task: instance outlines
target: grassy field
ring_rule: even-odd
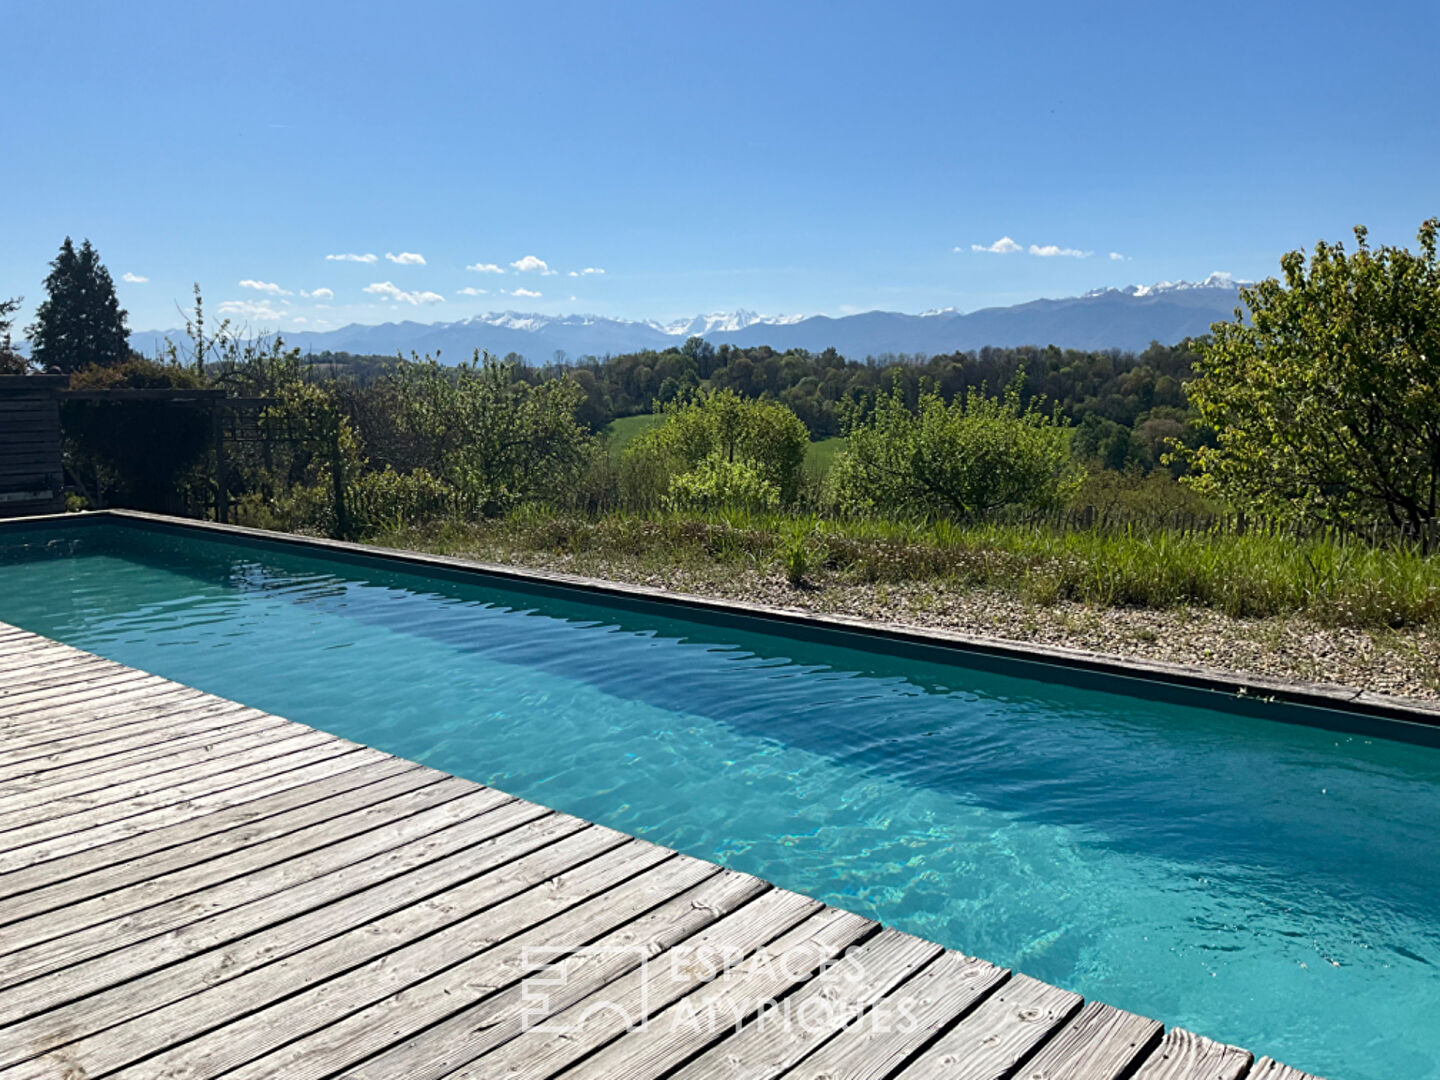
[[[618,457],[628,443],[642,433],[662,421],[663,417],[653,414],[642,414],[616,419],[603,428],[601,433],[609,439],[609,446],[612,456]],[[846,446],[843,437],[833,437],[809,443],[804,467],[811,472],[822,476],[828,471],[835,455]]]

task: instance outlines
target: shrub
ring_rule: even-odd
[[[668,502],[672,508],[682,510],[716,510],[724,508],[735,508],[753,510],[776,509],[780,502],[780,491],[776,484],[762,475],[751,462],[729,460],[713,452],[690,471],[673,476],[670,481]]]
[[[843,511],[973,518],[1009,505],[1041,510],[1057,505],[1075,488],[1080,476],[1068,453],[1068,431],[1057,415],[1041,412],[1034,402],[1022,408],[1018,384],[1000,398],[974,390],[947,403],[934,391],[923,392],[912,411],[899,387],[877,400],[874,412],[868,419],[848,418],[848,445],[830,471],[830,501]]]

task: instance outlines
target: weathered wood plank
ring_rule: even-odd
[[[6,1028],[14,1050],[0,1049],[0,1067],[68,1045],[59,1061],[72,1061],[79,1055],[98,1068],[106,1061],[123,1064],[151,1048],[163,1048],[195,1031],[184,1011],[159,1014],[166,1006],[261,969],[268,971],[262,981],[287,970],[296,973],[299,989],[323,977],[325,969],[313,948],[348,932],[344,952],[363,947],[358,963],[459,918],[445,901],[450,892],[475,879],[474,888],[490,888],[498,900],[539,883],[565,867],[624,842],[624,838],[567,815],[552,814],[535,819],[480,844],[398,872],[394,877],[216,948],[200,946],[191,957]],[[269,970],[278,962],[307,950],[311,963],[294,968]],[[505,878],[488,877],[498,868],[505,868]],[[279,993],[284,982],[271,981]],[[68,1046],[84,1036],[84,1045]]]
[[[1034,1080],[1111,1080],[1127,1074],[1131,1065],[1151,1050],[1161,1037],[1163,1027],[1156,1021],[1097,1002],[1088,1002],[1072,1020],[1058,1031],[1025,1066],[1025,1073]]]
[[[88,725],[67,733],[39,731],[26,744],[17,738],[10,754],[0,754],[0,768],[13,769],[23,772],[34,763],[55,754],[100,748],[103,753],[114,743],[153,737],[170,729],[172,722],[187,723],[218,715],[264,715],[256,710],[204,696],[177,696],[168,700],[158,701],[145,700],[144,704],[116,703],[107,719],[109,724]]]
[[[206,834],[197,832],[192,840],[147,851],[125,861],[74,875],[62,874],[29,890],[7,898],[0,912],[0,925],[17,923],[46,913],[89,903],[102,895],[109,904],[123,889],[228,856],[413,790],[438,782],[444,775],[398,760],[373,766],[371,775],[353,778],[347,773],[328,781],[317,781],[304,801],[256,820],[249,815],[227,828]]]
[[[359,748],[323,733],[306,731],[236,754],[233,759],[219,757],[210,762],[118,786],[114,789],[79,795],[11,812],[0,831],[0,853],[66,833],[82,830],[233,786],[254,775],[264,775],[284,767],[291,755],[302,757],[308,753],[335,754]]]
[[[1248,1051],[1211,1040],[1179,1028],[1171,1028],[1141,1064],[1133,1080],[1239,1080],[1246,1075],[1253,1059]]]
[[[630,1031],[573,1067],[567,1076],[593,1078],[625,1077],[629,1080],[652,1080],[723,1038],[736,1022],[751,1016],[766,1004],[809,979],[812,973],[873,932],[877,925],[856,915],[825,908],[796,928],[663,1011],[647,1027]],[[670,1022],[678,1009],[686,1010],[686,1021]]]
[[[475,1008],[459,1011],[466,1002],[480,1000],[480,1008],[497,1023],[481,1022],[476,1033],[493,1039],[507,1029],[518,1030],[523,1005],[513,995],[525,993],[523,979],[534,974],[549,979],[549,961],[556,953],[583,942],[582,951],[558,963],[565,968],[567,991],[572,979],[611,980],[717,920],[767,887],[757,879],[730,871],[708,872],[694,860],[674,860],[567,912],[552,922],[529,930],[487,954],[413,985],[242,1068],[232,1080],[279,1075],[295,1080],[320,1080],[357,1061],[369,1069],[375,1052],[418,1033],[428,1053],[438,1049],[433,1021],[449,1016],[442,1026],[449,1028],[460,1015],[474,1016]],[[427,1073],[420,1067],[389,1065],[390,1073],[416,1080]],[[659,905],[643,909],[677,885],[682,888]],[[538,969],[535,957],[527,956],[535,942],[541,943]],[[684,881],[698,877],[700,882],[685,890]],[[495,988],[508,979],[513,981],[503,990]],[[494,1006],[503,999],[505,1003],[497,1013]]]
[[[143,828],[135,828],[138,819],[125,819],[121,833],[71,851],[59,851],[15,869],[0,873],[0,901],[86,875],[97,875],[105,881],[113,868],[154,853],[185,846],[204,837],[263,821],[265,817],[324,798],[326,793],[368,784],[405,768],[425,768],[368,749],[225,792],[223,804],[203,806],[195,813],[176,814],[174,807],[160,813],[174,820],[146,821]]]
[[[81,747],[58,751],[20,763],[0,766],[0,798],[21,792],[34,792],[108,771],[112,767],[127,767],[190,749],[208,740],[215,741],[241,733],[288,725],[286,721],[240,706],[225,709],[221,706],[207,704],[190,711],[177,710],[170,725],[115,741],[101,748]]]
[[[900,1065],[1001,986],[1009,976],[1009,971],[954,951],[949,951],[892,991],[874,1009],[785,1074],[787,1080],[881,1080],[894,1074]]]
[[[76,832],[66,832],[16,850],[0,852],[0,875],[127,838],[253,800],[258,797],[308,783],[312,780],[384,759],[385,755],[365,749],[334,753],[323,749],[287,756],[282,767],[227,789]]]
[[[1321,1078],[1300,1071],[1285,1065],[1269,1057],[1263,1057],[1256,1061],[1251,1070],[1246,1076],[1244,1080],[1321,1080]]]
[[[1080,996],[1023,975],[1015,975],[986,998],[980,1005],[899,1074],[907,1080],[997,1080],[1014,1075],[1013,1069],[1082,1008]]]
[[[0,1023],[17,1010],[35,1011],[38,1001],[57,1003],[77,997],[82,987],[98,988],[142,971],[159,957],[176,958],[177,930],[203,921],[206,933],[189,935],[218,944],[364,887],[366,874],[396,862],[403,863],[478,842],[542,813],[544,808],[515,807],[511,798],[488,789],[457,791],[449,780],[397,798],[391,812],[400,813],[413,804],[420,810],[322,849],[212,887],[0,958],[0,989],[10,990],[0,1001]],[[452,784],[470,788],[468,782],[456,780]],[[47,982],[39,975],[61,975]]]
[[[606,854],[485,912],[483,918],[467,919],[220,1030],[197,1045],[181,1047],[144,1063],[144,1069],[159,1065],[171,1080],[203,1080],[224,1073],[238,1080],[256,1076],[324,1076],[364,1055],[363,1046],[384,1028],[366,1034],[367,1025],[346,1028],[347,1038],[285,1051],[279,1061],[257,1058],[281,1044],[341,1019],[357,1005],[370,1005],[396,994],[445,1003],[443,989],[428,995],[414,985],[461,959],[444,974],[444,986],[498,989],[524,976],[527,949],[550,939],[554,925],[527,939],[516,937],[554,916],[581,905],[607,928],[678,894],[718,872],[719,867],[679,856],[646,842],[632,840]],[[559,938],[569,948],[571,934]]]
[[[0,930],[0,956],[103,923],[111,923],[129,914],[203,891],[253,872],[329,846],[471,791],[464,781],[425,782],[428,778],[403,775],[347,799],[361,804],[337,813],[327,812],[323,806],[307,808],[307,824],[287,831],[271,822],[266,839],[244,847],[235,847],[231,837],[214,858],[129,885],[114,885],[102,895],[86,900],[74,900],[60,911],[10,923]],[[7,904],[6,919],[12,914]]]
[[[781,1075],[813,1049],[860,1019],[861,1015],[905,979],[942,954],[941,946],[886,928],[858,948],[850,950],[840,962],[817,975],[781,1002],[772,1002],[736,1032],[672,1075],[696,1080],[770,1080]]]
[[[155,748],[151,746],[127,753],[116,753],[108,769],[91,761],[74,771],[79,775],[62,775],[47,782],[39,782],[42,772],[23,779],[0,783],[0,839],[6,826],[15,827],[29,820],[44,820],[46,810],[53,806],[58,816],[75,808],[90,808],[106,803],[123,801],[136,794],[228,768],[234,758],[258,747],[289,745],[298,737],[293,727],[262,716],[219,713],[216,720],[235,720]]]

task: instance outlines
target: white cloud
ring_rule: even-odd
[[[301,290],[300,294],[302,298],[315,299],[333,299],[334,291],[327,287],[323,287],[310,291]]]
[[[276,296],[290,295],[289,291],[284,289],[276,283],[265,282],[253,279],[244,279],[238,283],[240,287],[252,289],[265,294]]]
[[[542,295],[540,292],[531,290],[521,287],[507,293],[513,297],[532,298],[536,298]],[[500,291],[506,294],[506,289]]]
[[[426,261],[422,254],[411,252],[402,252],[397,255],[392,253],[387,252],[385,258],[394,263],[402,265],[425,265]]]
[[[1112,251],[1113,252],[1109,252],[1108,258],[1112,261],[1128,261],[1126,256],[1120,253]]]
[[[511,267],[520,272],[538,272],[545,276],[554,273],[545,261],[533,255],[526,255],[520,259],[510,263]]]
[[[489,290],[468,286],[459,290],[457,295],[470,296],[474,296],[487,295]]]
[[[1090,256],[1093,252],[1072,248],[1061,247],[1053,244],[1043,246],[1031,244],[1028,249],[1029,253],[1034,256],[1045,257],[1069,257],[1084,258]]]
[[[466,265],[467,270],[476,272],[485,273],[504,274],[503,268],[496,264],[490,263],[477,263]]]
[[[568,276],[575,277],[598,275],[606,274],[604,268],[587,267],[579,271],[570,271]]]
[[[372,253],[365,254],[329,254],[325,256],[327,261],[354,262],[359,263],[372,264],[376,262],[378,257]]]
[[[413,305],[437,303],[444,302],[444,297],[437,293],[430,291],[420,291],[408,292],[399,288],[389,281],[370,284],[364,287],[363,292],[387,298],[395,302],[401,302]]]
[[[303,316],[295,316],[290,321],[295,324],[306,324],[309,320]]]
[[[137,284],[148,283],[150,279],[146,276],[140,275],[128,271],[122,274],[121,279],[123,282]]]
[[[248,300],[231,300],[220,303],[218,310],[221,315],[231,315],[254,320],[278,320],[284,317],[284,313],[276,308],[267,300],[252,301]]]
[[[970,245],[972,251],[1002,254],[1007,254],[1021,251],[1021,246],[1008,236],[1002,236],[1000,239],[989,245],[974,244]],[[958,252],[961,250],[958,246],[954,251]]]

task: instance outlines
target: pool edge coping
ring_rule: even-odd
[[[1383,694],[1340,684],[1293,680],[1253,673],[1127,657],[1065,646],[1021,641],[672,591],[655,587],[417,551],[120,509],[0,518],[0,531],[36,524],[77,524],[110,519],[188,529],[321,552],[332,552],[581,591],[594,595],[645,601],[675,608],[692,608],[812,629],[843,632],[885,641],[949,649],[974,655],[1057,666],[1080,672],[1114,677],[1357,714],[1376,719],[1440,729],[1440,703],[1408,696]]]

